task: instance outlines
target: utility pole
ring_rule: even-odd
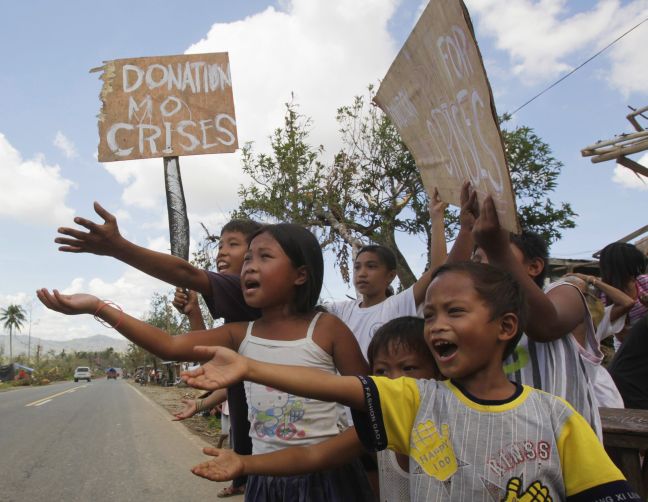
[[[30,362],[30,357],[31,337],[32,317],[33,301],[32,299],[29,303],[29,319],[28,340],[28,352],[27,363],[29,366]]]

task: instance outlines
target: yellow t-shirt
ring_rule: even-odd
[[[365,389],[367,413],[353,412],[356,429],[365,447],[374,451],[388,448],[410,456],[410,492],[413,500],[447,500],[496,501],[533,500],[532,495],[541,500],[590,500],[623,493],[627,497],[634,496],[623,476],[609,458],[590,425],[564,400],[527,386],[520,386],[510,400],[496,402],[481,401],[469,395],[452,383],[403,378],[392,380],[381,377],[359,377]]]

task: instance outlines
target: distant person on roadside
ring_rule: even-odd
[[[116,218],[95,201],[94,210],[105,221],[102,225],[77,216],[73,221],[89,231],[64,227],[57,229],[61,235],[55,239],[60,251],[74,253],[88,253],[111,256],[147,274],[178,287],[173,304],[188,316],[192,330],[206,329],[204,323],[195,292],[201,293],[213,319],[223,318],[227,322],[252,321],[260,316],[260,311],[247,305],[243,297],[240,281],[240,274],[244,257],[248,247],[248,238],[261,227],[259,223],[249,220],[232,220],[222,227],[216,258],[216,272],[201,269],[178,257],[144,248],[127,240],[120,234]],[[252,452],[244,389],[241,383],[228,390],[228,398],[231,420],[231,444],[237,453],[244,455]],[[218,495],[224,497],[244,493],[246,477],[234,479],[232,486],[221,490]]]

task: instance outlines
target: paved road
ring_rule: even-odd
[[[172,422],[165,411],[122,380],[97,380],[90,383],[65,382],[43,387],[28,388],[0,393],[0,502],[37,501],[59,502],[115,501],[124,502],[216,500],[215,493],[224,485],[203,480],[191,474],[189,468],[204,458],[200,450],[206,443],[190,433],[180,423]]]

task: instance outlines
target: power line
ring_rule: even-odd
[[[509,114],[513,115],[542,95],[554,87],[591,61],[601,54],[610,47],[630,33],[648,20],[648,17],[643,20],[625,32],[578,66],[537,94]]]

